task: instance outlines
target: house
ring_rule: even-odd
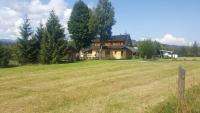
[[[102,59],[130,59],[132,58],[135,53],[136,55],[137,50],[133,47],[132,41],[130,35],[115,35],[117,36],[113,36],[110,38],[106,38],[100,41],[100,38],[95,38],[97,39],[92,40],[92,44],[89,48],[81,50],[80,54],[80,58],[83,59],[97,59],[101,56]],[[101,45],[102,45],[102,49],[101,49]],[[100,49],[101,51],[101,55],[100,53]]]

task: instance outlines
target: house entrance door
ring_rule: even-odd
[[[109,58],[110,56],[110,50],[105,50],[105,54],[106,58]]]

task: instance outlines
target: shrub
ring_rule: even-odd
[[[0,67],[4,67],[8,66],[10,57],[10,53],[9,53],[8,49],[5,48],[0,46]]]
[[[138,47],[140,55],[142,58],[149,59],[153,58],[155,56],[159,56],[160,55],[160,51],[162,47],[160,43],[155,41],[153,41],[149,39],[148,40],[140,41]]]

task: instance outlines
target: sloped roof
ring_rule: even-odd
[[[132,52],[135,53],[139,51],[133,47],[127,46],[103,46],[102,49],[115,49],[113,50],[118,49],[127,49]],[[89,48],[83,49],[81,50],[84,52],[85,52],[89,51],[93,49],[99,50],[101,48],[98,46],[94,46]]]
[[[126,34],[128,35],[117,35],[113,36],[110,38],[102,38],[101,42],[125,42],[125,45],[128,46],[132,46],[132,41],[130,35]],[[92,42],[100,42],[100,38],[95,38],[97,39],[92,40]]]
[[[138,50],[133,47],[127,47],[129,46],[125,47],[129,50],[134,53],[138,52]]]

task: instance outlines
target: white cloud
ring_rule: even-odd
[[[167,34],[165,35],[164,36],[164,37],[160,39],[155,39],[158,41],[164,44],[175,45],[179,45],[180,46],[184,45],[188,45],[188,43],[184,38],[180,37],[176,37],[171,34]]]
[[[35,29],[41,21],[44,24],[46,22],[49,15],[49,11],[54,10],[55,10],[55,12],[59,18],[60,20],[60,22],[65,28],[67,32],[67,21],[68,21],[72,10],[70,9],[65,1],[66,0],[51,0],[46,4],[44,4],[40,1],[42,0],[29,0],[31,1],[25,0],[7,0],[7,2],[6,2],[3,0],[3,2],[1,1],[0,3],[4,4],[0,9],[0,38],[7,38],[16,39],[19,35],[19,27],[23,21],[23,18],[25,14],[27,14],[30,20],[31,24]]]

